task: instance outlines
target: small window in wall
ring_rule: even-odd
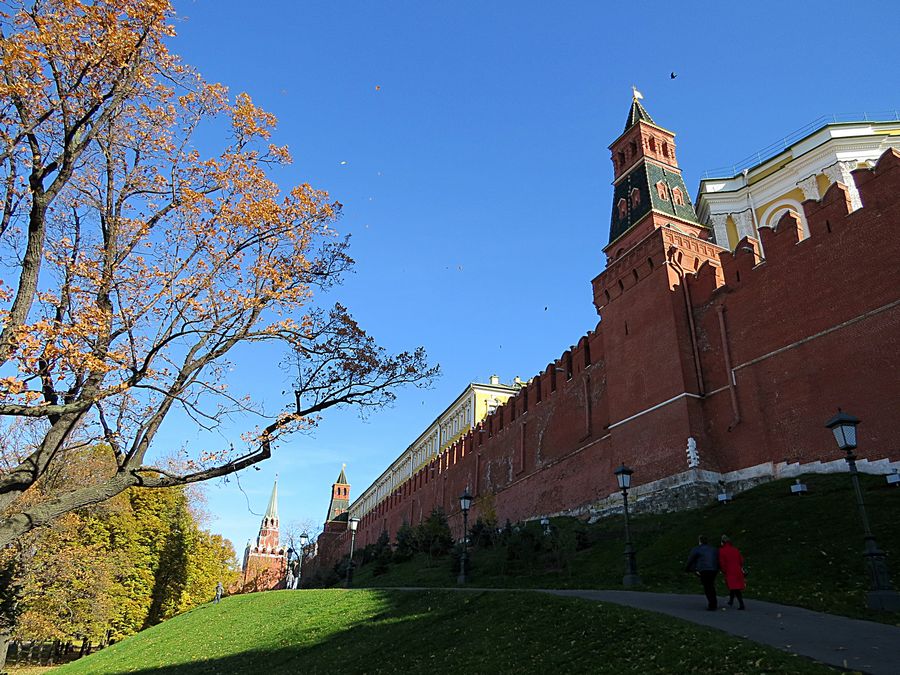
[[[633,269],[632,273],[635,282],[639,281],[639,275],[636,269]]]
[[[672,195],[674,205],[684,206],[684,197],[683,192],[677,187],[672,190]]]
[[[660,181],[655,184],[659,198],[663,200],[668,200],[668,188],[664,181]]]
[[[656,146],[656,142],[655,138],[651,137],[648,142],[649,147],[651,151],[655,153],[657,149]]]
[[[618,151],[617,154],[618,159],[620,167],[620,168],[624,168],[626,161],[625,153],[622,151]]]
[[[604,290],[604,294],[605,302],[608,303],[610,302],[610,295],[608,290]]]
[[[662,151],[664,156],[668,158],[669,156],[669,147],[667,143],[668,142],[663,142],[662,145]]]
[[[619,219],[624,219],[627,215],[627,203],[625,198],[620,198],[617,203],[618,215],[619,213]]]
[[[631,191],[630,195],[631,205],[632,209],[636,209],[640,207],[641,203],[641,197],[640,192],[638,188],[634,187]]]
[[[632,157],[636,156],[638,152],[637,144],[635,141],[631,141],[629,145],[630,152]]]

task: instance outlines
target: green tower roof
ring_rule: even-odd
[[[632,101],[625,127],[625,132],[639,121],[641,120],[655,125],[655,122],[640,102],[638,96],[637,91],[636,94],[633,98]]]
[[[265,515],[264,517],[271,519],[278,519],[277,502],[277,478],[276,478]]]
[[[338,477],[335,483],[338,484],[349,484],[346,477],[345,472],[345,464],[344,464]]]

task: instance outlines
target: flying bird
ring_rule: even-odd
[[[677,73],[673,71],[673,72],[670,73],[670,79],[674,79],[673,80],[677,77]]]
[[[381,90],[381,86],[379,85],[375,85],[375,89],[376,91],[380,91]]]

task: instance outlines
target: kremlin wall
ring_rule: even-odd
[[[501,523],[565,514],[596,518],[622,506],[613,470],[623,462],[634,470],[631,494],[637,511],[688,508],[712,500],[722,488],[734,493],[761,481],[809,472],[844,471],[847,467],[824,423],[840,407],[859,418],[859,470],[885,474],[900,467],[900,153],[882,140],[875,161],[854,162],[859,168],[841,174],[849,183],[814,180],[821,188],[818,198],[802,201],[802,212],[786,209],[774,226],[752,227],[735,245],[716,243],[716,229],[700,222],[684,187],[675,157],[674,134],[657,125],[635,98],[624,133],[610,146],[615,167],[614,200],[606,269],[591,282],[599,323],[468,432],[422,467],[402,477],[378,503],[350,503],[349,517],[360,518],[356,547],[373,543],[384,529],[393,537],[404,520],[415,525],[435,507],[443,508],[457,537],[463,536],[458,497],[468,488],[474,497],[470,523],[489,507]],[[304,572],[327,568],[348,552],[347,513],[326,527]]]

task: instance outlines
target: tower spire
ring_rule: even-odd
[[[614,191],[609,240],[605,250],[609,259],[614,259],[655,229],[674,224],[682,231],[701,238],[707,238],[707,228],[699,222],[682,177],[675,153],[675,134],[656,124],[641,102],[642,94],[633,85],[630,108],[624,131],[610,146],[614,168]]]
[[[264,517],[270,519],[270,521],[278,521],[277,496],[277,474],[273,486],[273,488]]]
[[[346,526],[348,516],[346,515],[350,505],[350,486],[345,473],[346,464],[343,464],[339,475],[332,487],[332,494],[328,509],[328,514],[326,520],[326,529],[329,523],[338,522]]]
[[[644,98],[640,91],[637,90],[636,86],[632,85],[632,102],[626,122],[624,130],[627,131],[638,122],[642,120],[651,124],[655,124],[652,118],[644,107],[639,101]]]

